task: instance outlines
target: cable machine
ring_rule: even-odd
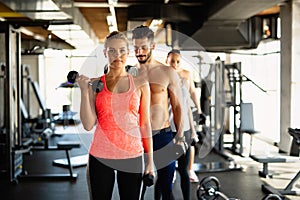
[[[226,123],[226,114],[227,106],[226,97],[225,82],[224,77],[226,72],[224,62],[217,58],[214,63],[209,63],[209,70],[208,75],[201,80],[201,97],[200,101],[202,112],[207,115],[207,123],[202,126],[202,132],[200,135],[202,146],[201,144],[200,151],[200,157],[213,156],[210,158],[208,163],[197,163],[196,166],[197,166],[195,171],[220,171],[235,170],[239,170],[242,168],[235,163],[233,159],[224,152],[224,138]],[[201,67],[201,61],[200,63],[200,69]]]
[[[1,75],[1,79],[0,88],[3,93],[0,102],[1,111],[0,120],[1,125],[0,140],[0,175],[10,182],[15,181],[17,177],[22,171],[23,155],[16,150],[22,145],[21,127],[21,117],[20,100],[21,96],[20,89],[21,79],[20,74],[20,39],[21,41],[20,33],[10,25],[4,22],[0,22],[0,40],[4,48],[0,49]]]
[[[228,64],[224,65],[224,71],[223,76],[225,88],[226,100],[226,105],[229,112],[229,120],[232,120],[232,132],[225,130],[232,134],[233,138],[231,142],[223,143],[226,144],[232,144],[228,149],[235,154],[243,156],[243,133],[254,134],[259,132],[254,131],[253,122],[245,119],[245,116],[242,119],[242,113],[248,118],[253,117],[253,113],[250,113],[250,110],[245,110],[245,104],[242,98],[242,86],[244,82],[250,82],[260,90],[265,93],[268,92],[256,84],[256,83],[246,76],[242,74],[241,66],[241,62],[235,62],[237,63]],[[243,130],[244,127],[241,126],[247,124],[247,130]],[[250,145],[250,153],[251,151],[251,143]],[[229,85],[226,87],[226,83]]]
[[[225,72],[223,78],[228,81],[227,82],[229,87],[225,90],[225,93],[227,97],[226,101],[226,105],[229,111],[229,120],[233,120],[232,124],[233,124],[232,130],[233,128],[232,136],[233,134],[233,139],[231,143],[231,147],[229,149],[233,152],[237,154],[242,155],[243,151],[243,145],[242,134],[239,130],[240,114],[240,106],[242,102],[242,81],[241,68],[241,64],[242,63],[238,62],[237,63],[229,64],[224,65]]]
[[[48,145],[48,139],[41,148],[33,146],[31,143],[24,142],[23,127],[25,120],[23,115],[26,104],[31,105],[28,98],[24,105],[22,98],[24,98],[24,93],[22,93],[24,85],[21,84],[23,77],[21,62],[21,33],[12,27],[9,23],[1,22],[0,25],[0,41],[5,48],[0,49],[0,62],[1,66],[0,77],[0,90],[2,93],[0,97],[0,177],[8,182],[18,183],[18,179],[35,179],[46,178],[64,180],[76,180],[77,174],[73,172],[69,152],[73,148],[80,148],[80,142],[76,141],[58,141],[55,146]],[[24,153],[29,153],[34,150],[39,151],[65,151],[67,159],[67,165],[70,173],[65,174],[37,174],[29,175],[23,165],[23,159]],[[37,99],[43,111],[44,116],[47,110],[41,99]],[[32,84],[36,96],[39,97],[37,86]],[[40,134],[46,134],[49,132],[43,132]],[[30,87],[27,84],[27,89]]]

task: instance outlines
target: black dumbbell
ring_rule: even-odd
[[[282,199],[279,195],[275,194],[270,194],[266,195],[263,199],[264,200],[282,200]]]
[[[103,82],[99,79],[96,80],[92,82],[87,83],[92,86],[93,91],[98,93],[98,92],[102,91],[102,90],[104,86]],[[76,71],[70,71],[67,76],[68,83],[74,84],[76,81],[76,79],[79,75],[80,74]]]
[[[199,119],[198,124],[201,125],[205,124],[206,120],[206,116],[202,113],[199,115]]]
[[[211,197],[215,197],[218,196],[217,193],[220,189],[220,183],[218,179],[216,177],[212,176],[207,176],[209,177],[205,177],[200,181],[199,186],[197,190],[197,194],[198,200],[204,200],[211,199]]]
[[[79,75],[80,74],[76,71],[70,71],[67,76],[68,83],[73,84],[76,82],[76,79]],[[89,85],[92,85],[92,83],[89,83]]]
[[[78,78],[79,73],[76,71],[70,71],[67,76],[68,83],[74,84],[76,81],[77,76]]]
[[[143,179],[143,183],[148,187],[152,186],[154,183],[154,176],[150,174],[144,174]]]

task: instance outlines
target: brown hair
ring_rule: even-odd
[[[107,48],[107,42],[113,39],[120,39],[125,41],[127,45],[127,48],[129,48],[129,42],[125,34],[121,32],[117,31],[114,31],[112,32],[106,36],[104,43],[104,48]]]
[[[168,58],[170,54],[175,53],[181,55],[180,52],[180,50],[176,49],[172,49],[172,50],[168,52],[167,56]]]
[[[146,38],[151,42],[155,41],[154,40],[154,33],[149,27],[142,25],[141,25],[137,27],[132,31],[132,39],[139,39]]]

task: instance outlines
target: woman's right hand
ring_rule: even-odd
[[[76,80],[79,86],[82,91],[87,90],[88,90],[90,84],[88,83],[92,83],[91,82],[90,78],[83,75],[79,75]]]

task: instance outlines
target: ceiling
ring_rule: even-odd
[[[285,2],[285,0],[73,0],[0,0],[0,20],[9,22],[16,28],[20,28],[22,35],[22,47],[29,53],[37,46],[42,46],[46,48],[68,49],[77,48],[95,43],[102,42],[107,34],[113,29],[116,24],[119,31],[128,31],[141,24],[148,25],[152,25],[160,19],[159,23],[156,28],[159,30],[172,30],[185,36],[180,38],[175,35],[172,36],[173,43],[184,49],[197,50],[198,47],[189,43],[189,39],[200,44],[206,49],[212,51],[218,51],[249,48],[255,48],[262,38],[263,24],[263,18],[272,19],[268,22],[273,22],[277,18],[280,11],[279,5]],[[166,42],[164,36],[161,42]]]

